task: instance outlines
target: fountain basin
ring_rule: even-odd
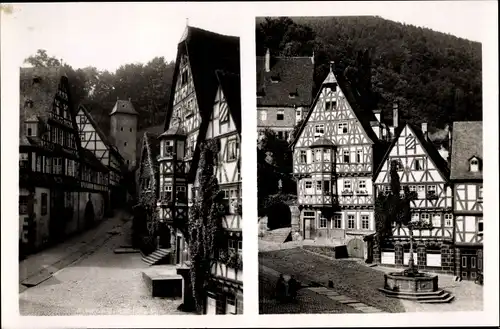
[[[403,272],[392,272],[394,273],[384,274],[384,290],[395,292],[419,293],[424,292],[434,292],[438,291],[438,276],[424,273],[417,273],[413,275],[404,275]]]

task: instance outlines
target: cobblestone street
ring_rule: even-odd
[[[126,243],[126,234],[130,229],[131,221],[127,222],[121,226],[116,227],[117,219],[112,219],[110,223],[105,223],[93,233],[95,244],[87,247],[82,257],[68,266],[54,272],[50,278],[35,286],[27,289],[19,294],[19,306],[21,315],[146,315],[187,314],[176,310],[181,301],[150,297],[140,273],[148,267],[141,259],[140,253],[116,254],[112,251]],[[65,243],[48,251],[42,252],[44,256],[36,255],[31,256],[32,264],[40,263],[44,260],[49,264],[65,253]],[[119,234],[109,234],[107,230],[113,227]],[[32,265],[31,272],[35,271],[36,266]]]
[[[378,267],[371,268],[354,259],[330,260],[304,251],[299,248],[289,249],[281,247],[273,251],[271,246],[265,246],[265,252],[262,247],[259,256],[259,267],[266,267],[285,275],[294,275],[300,281],[308,283],[316,283],[326,287],[330,279],[333,284],[332,290],[338,293],[361,302],[367,305],[389,313],[430,311],[434,312],[451,311],[477,311],[482,309],[483,288],[471,282],[454,282],[451,276],[439,275],[439,287],[455,295],[455,299],[452,303],[440,304],[422,304],[412,301],[389,298],[376,289],[384,285],[383,272],[395,270]],[[350,307],[346,309],[336,308],[334,304],[320,302],[324,296],[316,296],[309,300],[305,311],[299,307],[288,309],[281,309],[270,305],[265,296],[273,291],[276,278],[271,278],[259,269],[259,280],[260,294],[259,299],[262,313],[343,313],[356,312]]]

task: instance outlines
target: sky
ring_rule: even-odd
[[[168,60],[174,60],[178,43],[187,24],[224,34],[241,35],[245,28],[253,30],[253,26],[243,27],[239,15],[271,16],[276,15],[327,15],[331,10],[333,15],[378,15],[384,18],[400,22],[429,28],[468,39],[481,42],[488,22],[481,19],[489,9],[480,1],[423,1],[421,2],[396,2],[382,3],[378,2],[354,3],[345,2],[329,3],[324,2],[317,6],[311,5],[304,7],[304,3],[296,3],[286,6],[282,3],[274,4],[245,3],[237,5],[233,4],[201,3],[192,4],[180,3],[74,3],[12,4],[13,12],[2,17],[13,38],[18,66],[22,66],[25,58],[35,53],[39,49],[46,49],[49,55],[62,59],[75,68],[90,66],[113,71],[123,64],[138,62],[145,63],[157,56],[163,56]]]

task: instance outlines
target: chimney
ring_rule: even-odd
[[[396,102],[394,102],[393,105],[393,127],[396,128],[398,127],[399,119],[398,107],[398,103]]]
[[[427,123],[425,122],[421,124],[421,128],[422,132],[424,135],[427,141],[428,138],[427,129]]]
[[[266,52],[265,59],[265,68],[266,72],[270,72],[271,58],[270,50],[268,47]]]

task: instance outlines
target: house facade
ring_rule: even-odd
[[[177,57],[164,132],[158,137],[160,144],[157,162],[159,171],[157,211],[159,220],[165,222],[170,239],[169,247],[172,257],[172,262],[181,266],[188,258],[188,246],[182,232],[177,227],[188,220],[189,208],[195,201],[199,187],[197,176],[200,153],[200,145],[207,140],[217,140],[219,156],[214,170],[224,197],[225,205],[225,214],[223,219],[224,237],[223,250],[214,251],[217,256],[212,271],[207,293],[204,312],[208,314],[242,313],[242,269],[222,263],[222,254],[241,254],[241,205],[240,140],[241,115],[239,69],[239,37],[226,36],[188,26],[178,45]]]
[[[81,147],[70,92],[68,79],[60,67],[50,67],[48,68],[21,68],[20,77],[20,150],[19,166],[20,170],[19,195],[20,247],[22,253],[33,252],[51,243],[60,241],[66,236],[92,225],[103,218],[105,212],[108,189],[108,170],[94,155]]]
[[[92,152],[101,163],[109,169],[108,181],[109,191],[108,199],[110,203],[110,208],[115,209],[124,204],[126,197],[126,191],[121,185],[124,171],[126,167],[125,160],[119,152],[115,145],[112,144],[107,136],[106,136],[85,106],[80,104],[77,111],[76,118],[81,145],[84,148]]]
[[[286,140],[290,137],[290,133],[298,122],[305,117],[312,101],[314,65],[314,57],[280,57],[272,56],[268,48],[265,56],[257,57],[256,61],[257,69],[257,121],[258,131],[262,132],[266,129],[270,129],[276,133],[278,137]]]
[[[414,247],[414,256],[415,264],[420,269],[424,269],[452,274],[454,270],[454,218],[452,209],[453,205],[453,189],[449,179],[448,163],[442,156],[429,139],[426,123],[423,123],[421,128],[410,124],[405,124],[397,133],[374,176],[375,197],[382,193],[390,192],[391,186],[390,170],[392,162],[396,161],[401,187],[401,194],[404,187],[408,187],[410,192],[413,192],[414,198],[411,202],[411,221],[416,224],[413,233],[415,242]],[[389,266],[402,266],[408,264],[410,243],[408,228],[394,226],[392,230],[392,236],[384,240],[382,248],[375,253],[376,261]]]
[[[300,211],[299,231],[303,239],[329,244],[347,243],[351,254],[356,257],[365,257],[366,250],[362,241],[362,236],[375,232],[374,213],[374,191],[372,181],[373,174],[380,152],[384,147],[373,127],[380,127],[380,120],[360,98],[356,97],[353,88],[341,75],[335,76],[332,66],[328,75],[324,81],[299,131],[296,139],[292,142],[293,156],[293,173],[298,182],[298,203]]]
[[[455,275],[467,280],[474,280],[479,272],[483,272],[483,182],[482,163],[483,159],[482,138],[482,122],[454,122],[452,133],[450,178],[453,183],[454,198],[453,202],[455,251]]]

